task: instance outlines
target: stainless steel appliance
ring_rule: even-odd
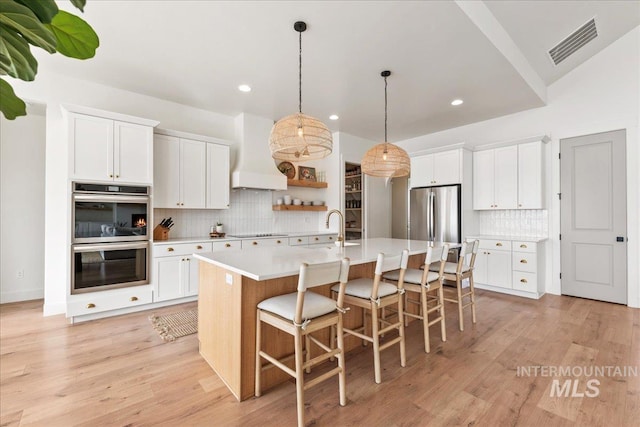
[[[71,251],[71,293],[73,294],[148,284],[149,280],[150,232],[146,222],[150,220],[151,205],[148,186],[127,186],[108,184],[78,183],[74,181],[72,191],[72,220],[73,228]]]
[[[457,185],[416,188],[410,189],[409,204],[409,235],[410,239],[461,243],[461,185]]]
[[[149,186],[125,186],[106,184],[90,184],[73,182],[72,213],[73,230],[72,243],[116,242],[121,241],[150,240],[148,223],[150,208]]]

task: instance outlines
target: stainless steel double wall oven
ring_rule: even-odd
[[[84,183],[74,182],[72,190],[72,219],[73,229],[71,252],[71,294],[149,284],[150,231],[148,225],[150,218],[151,203],[148,186],[138,186]]]

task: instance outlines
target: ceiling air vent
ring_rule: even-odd
[[[598,36],[594,17],[550,50],[549,54],[555,65],[557,65],[586,44]]]

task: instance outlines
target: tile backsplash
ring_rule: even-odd
[[[237,189],[230,192],[230,208],[222,210],[200,209],[154,209],[154,227],[164,218],[171,217],[175,225],[171,228],[171,238],[201,237],[207,236],[210,231],[210,227],[219,221],[223,223],[225,233],[230,234],[264,233],[305,232],[318,232],[319,216],[325,212],[302,212],[272,211],[272,192],[259,190]]]
[[[506,235],[532,237],[548,237],[548,210],[522,210],[509,210],[479,211],[479,233],[489,235]]]

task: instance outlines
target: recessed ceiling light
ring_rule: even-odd
[[[249,92],[251,91],[251,87],[249,85],[243,84],[238,86],[238,90],[242,91],[243,92]]]
[[[329,117],[330,120],[338,120],[339,118],[339,116],[335,114],[331,115]]]
[[[464,101],[460,99],[456,99],[451,102],[451,105],[456,106],[463,104]]]

